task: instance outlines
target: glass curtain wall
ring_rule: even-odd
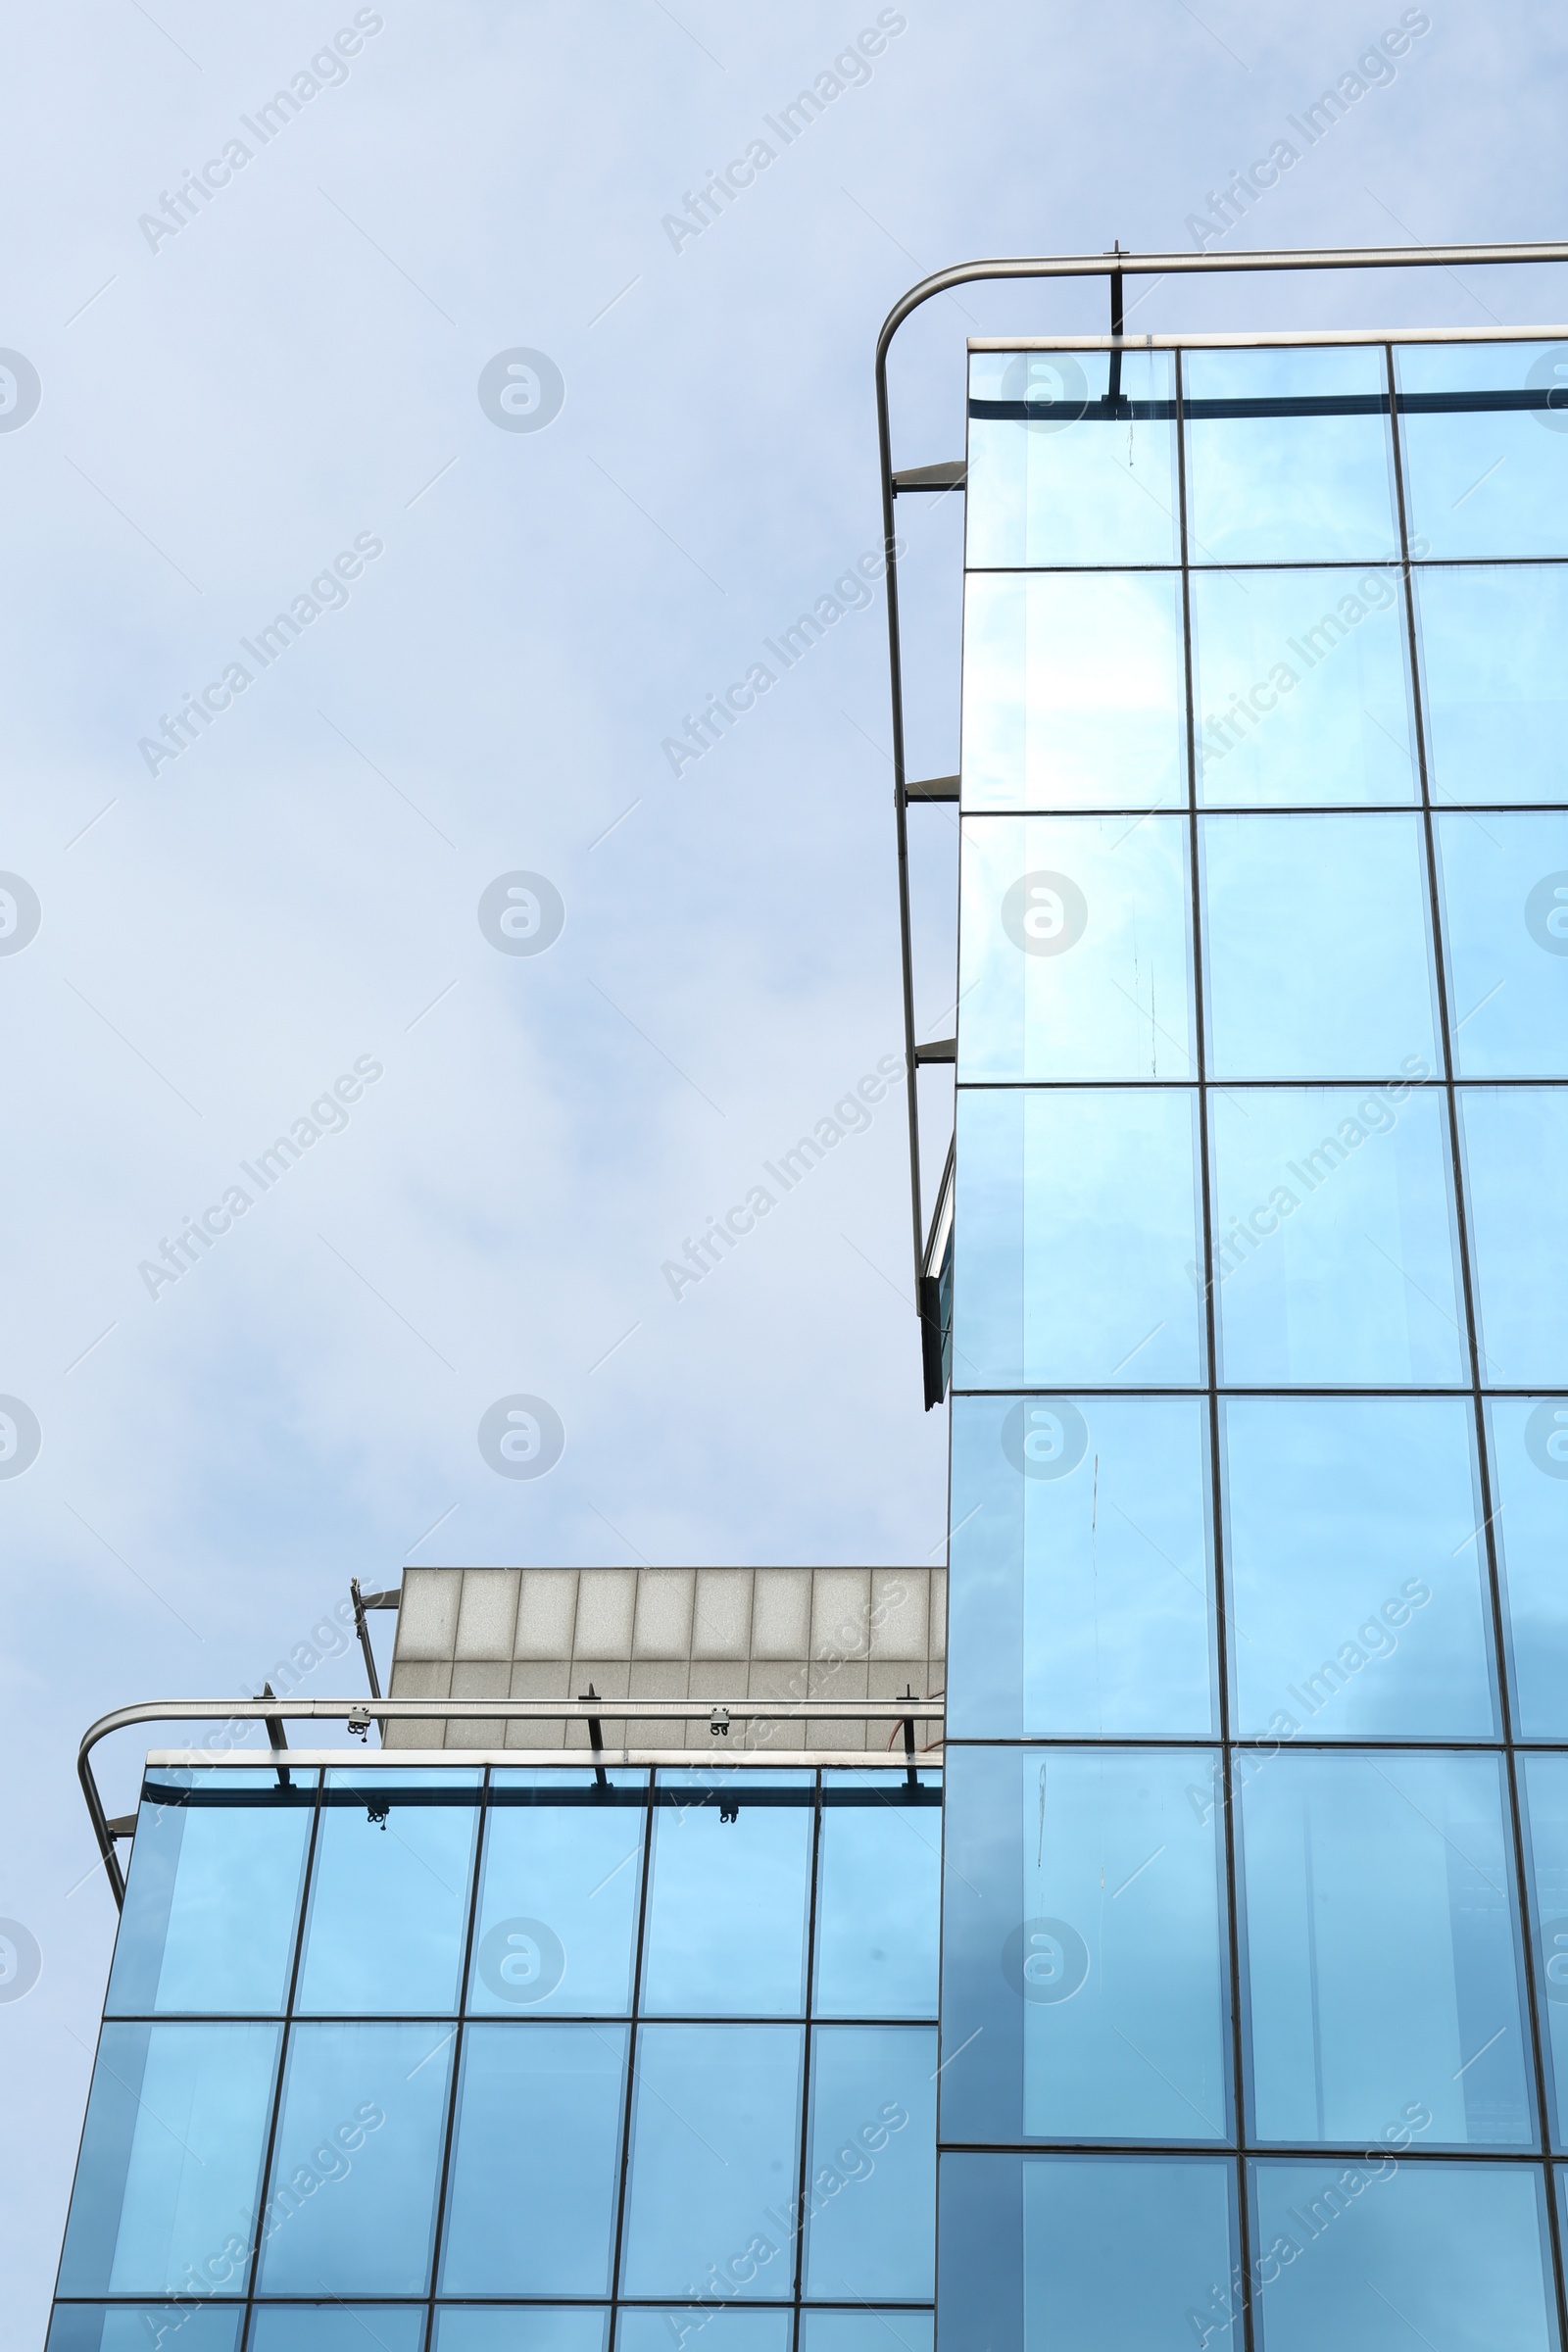
[[[65,2244],[48,2352],[930,2352],[934,2251],[937,1948],[941,1828],[939,1776],[870,1769],[632,1770],[405,1768],[333,1768],[162,1770],[146,1780]]]
[[[1479,340],[972,352],[967,497],[939,2293],[941,2352],[1318,2351],[1544,2352],[1562,2345],[1568,2031],[1568,344]]]

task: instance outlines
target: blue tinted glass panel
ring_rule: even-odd
[[[831,1772],[824,1777],[818,1868],[817,1945],[813,2004],[818,2016],[934,2017],[937,2009],[941,1837],[940,1778],[925,1772],[912,1792],[902,1774]]]
[[[1563,555],[1568,545],[1568,345],[1521,342],[1513,344],[1406,346],[1396,353],[1413,552],[1440,557]],[[1483,403],[1489,393],[1540,405],[1444,410],[1436,404],[1469,393]]]
[[[1200,1400],[1038,1397],[957,1397],[953,1408],[952,1565],[949,1597],[949,1734],[956,1738],[1208,1736],[1217,1731],[1207,1501],[1207,1411]]]
[[[689,2294],[715,2269],[726,2292],[748,2299],[788,2298],[792,2290],[793,2243],[788,2207],[797,2194],[803,2031],[798,2025],[654,2025],[639,2033],[635,2067],[631,2153],[619,2291],[635,2297]]]
[[[1568,1153],[1568,1089],[1467,1089],[1459,1097],[1470,1210],[1483,1383],[1490,1386],[1568,1385],[1568,1260],[1561,1242],[1560,1187]]]
[[[457,2007],[469,1902],[479,1776],[470,1772],[410,1773],[387,1771],[356,1780],[352,1772],[329,1772],[322,1801],[296,2008],[304,2012],[452,2011]]]
[[[1538,1994],[1546,2046],[1547,2080],[1554,2138],[1561,2146],[1564,2120],[1568,2115],[1568,1756],[1538,1754],[1523,1759],[1522,1774],[1525,1795]]]
[[[272,2024],[110,2025],[102,2031],[61,2264],[59,2292],[77,2295],[157,2293],[182,2286],[191,2268],[212,2292],[243,2292],[252,2248],[279,2034]]]
[[[1513,1868],[1497,1756],[1484,1754],[1312,1754],[1272,1745],[1240,1760],[1252,2102],[1259,2140],[1366,2143],[1404,2118],[1426,2145],[1521,2146],[1533,2141],[1527,2040],[1513,1901]]]
[[[676,2352],[676,2347],[701,2345],[703,2352],[789,2352],[794,2315],[788,2310],[742,2310],[707,2307],[666,2310],[621,2309],[616,2322],[615,2352]]]
[[[965,591],[961,801],[969,811],[1170,807],[1185,802],[1186,745],[1184,663],[1179,580],[1172,574],[970,574]]]
[[[1222,2317],[1207,2339],[1201,2330],[1228,2292],[1235,2259],[1234,2172],[1228,2161],[1211,2159],[947,2155],[942,2160],[941,2290],[939,2309],[943,2352],[991,2352],[1002,2343],[1047,2352],[1166,2352],[1205,2342],[1219,2349],[1241,2341],[1224,2333]]]
[[[436,2024],[336,2024],[292,2028],[263,2231],[259,2286],[270,2294],[417,2294],[427,2289],[452,2052],[452,2030]]]
[[[422,2306],[333,2305],[258,2306],[246,2343],[246,2352],[423,2352],[425,2312]]]
[[[1196,1096],[1185,1089],[958,1092],[954,1351],[954,1387],[1190,1385],[1202,1378],[1202,1344],[1197,1262]]]
[[[742,1776],[670,1771],[660,1775],[645,1939],[643,2008],[650,2015],[799,2015],[804,2008],[814,1786],[810,1773],[759,1771]]]
[[[277,2014],[285,2006],[314,1801],[314,1773],[300,1776],[306,1785],[281,1791],[275,1773],[227,1770],[150,1773],[143,1790],[105,2013],[168,2011]]]
[[[933,2314],[904,2310],[878,2311],[807,2310],[802,2311],[799,2336],[800,2352],[933,2352],[934,2327]]]
[[[628,2011],[642,1869],[646,1774],[612,1773],[601,1792],[591,1772],[566,1772],[548,1782],[543,1774],[530,1776],[537,1786],[518,1785],[522,1775],[494,1778],[486,1819],[481,1889],[468,1998],[471,2011],[494,2014],[523,2011],[612,2015]]]
[[[1192,919],[1185,817],[995,817],[965,821],[960,868],[959,1073],[962,1080],[1190,1077],[1194,1064],[1190,973]]]
[[[512,2310],[469,2308],[437,2309],[432,2352],[605,2352],[609,2335],[610,2315],[607,2308],[536,2306]]]
[[[982,2140],[1223,2139],[1227,2134],[1227,1969],[1216,1824],[1206,1752],[957,1749],[948,1757],[944,1933],[943,2137]]]
[[[813,2299],[929,2299],[934,2290],[937,2035],[934,2026],[832,2026],[813,2033],[808,2175],[813,2193],[807,2237],[804,2292]]]
[[[1210,816],[1201,820],[1210,1076],[1225,1078],[1393,1078],[1416,1061],[1432,1069],[1439,1061],[1427,881],[1421,821],[1417,815],[1318,815]]]
[[[466,2033],[449,2184],[440,2285],[449,2294],[604,2295],[610,2290],[627,2029],[612,2025],[540,2023],[474,2025]]]
[[[1461,1399],[1230,1399],[1221,1405],[1226,1487],[1228,1587],[1238,1732],[1243,1736],[1494,1738],[1491,1613],[1469,1403]]]
[[[1275,403],[1383,404],[1387,388],[1383,352],[1371,346],[1308,349],[1200,350],[1184,354],[1190,556],[1194,564],[1388,561],[1398,554],[1389,419],[1379,414],[1292,414]]]
[[[1568,568],[1553,564],[1511,567],[1418,568],[1414,574],[1423,664],[1429,783],[1434,802],[1471,804],[1527,803],[1568,799],[1568,687],[1557,655],[1568,631]]]
[[[1516,1734],[1528,1739],[1568,1739],[1568,1396],[1491,1400],[1487,1408],[1493,1486],[1494,1526],[1503,1586]]]
[[[47,2352],[149,2352],[158,2342],[160,2328],[178,2331],[177,2336],[166,2335],[165,2342],[175,2341],[179,2352],[237,2352],[244,2315],[242,2308],[214,2306],[189,2307],[119,2304],[110,2306],[63,2305],[55,2309],[47,2340]]]
[[[1558,2339],[1550,2313],[1544,2198],[1538,2167],[1391,2163],[1380,2156],[1373,2162],[1261,2162],[1249,2167],[1260,2292],[1254,2303],[1259,2352],[1384,2352],[1423,2342],[1433,2352],[1551,2352]]]
[[[1568,814],[1491,811],[1439,816],[1438,833],[1457,1074],[1470,1077],[1568,1076]]]
[[[973,353],[970,358],[966,561],[970,564],[1161,564],[1178,560],[1173,360],[1169,352],[1134,351],[1121,355],[1117,401],[1110,401],[1110,356],[1102,352]]]
[[[1398,571],[1374,566],[1366,569],[1196,571],[1192,576],[1194,686],[1201,800],[1209,807],[1412,803],[1420,796],[1409,694],[1406,626]]]
[[[1362,1090],[1295,1089],[1219,1093],[1212,1099],[1216,1264],[1223,1379],[1234,1385],[1366,1384],[1458,1385],[1468,1377],[1460,1325],[1450,1208],[1451,1153],[1443,1097],[1398,1083]]]

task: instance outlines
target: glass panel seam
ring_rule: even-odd
[[[485,1767],[476,1796],[476,1816],[470,1848],[468,1905],[457,1992],[459,2012],[451,2039],[452,2051],[444,2135],[430,2243],[430,2266],[427,2291],[430,2307],[426,2323],[426,2342],[434,2342],[434,2305],[443,2260],[452,2157],[459,2099],[462,2093],[465,2027],[477,1911],[488,1841],[490,1809],[486,1801],[490,1784],[490,1770]]]
[[[317,1776],[306,1863],[299,1891],[294,1947],[272,2088],[271,2107],[263,2163],[259,2175],[253,2240],[248,2268],[249,2293],[254,2296],[258,2282],[263,2239],[262,2226],[274,2159],[286,2077],[294,2034],[294,2009],[305,1945],[319,1837],[323,1775]]]

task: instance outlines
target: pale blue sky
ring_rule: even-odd
[[[880,16],[876,5],[632,0],[531,7],[385,0],[348,71],[262,145],[242,124],[357,16],[347,3],[79,0],[11,20],[2,97],[7,263],[0,338],[39,371],[38,413],[0,442],[7,692],[0,863],[38,893],[39,934],[0,967],[8,1282],[0,1384],[38,1415],[42,1451],[0,1487],[9,1805],[0,1903],[43,1947],[38,1985],[1,2011],[3,2346],[41,2341],[113,1925],[73,1777],[79,1729],[132,1696],[245,1691],[347,1587],[420,1562],[926,1561],[942,1553],[947,1432],[920,1409],[901,1107],[894,1097],[678,1302],[660,1268],[902,1042],[881,600],[853,611],[707,756],[674,777],[661,743],[879,540],[870,354],[883,313],[916,275],[974,254],[1188,246],[1187,220],[1402,17],[1397,5],[1019,8],[911,0],[873,69],[786,147],[763,126]],[[1291,169],[1229,241],[1278,245],[1550,236],[1563,228],[1563,31],[1555,10],[1433,3],[1428,33]],[[1562,274],[1161,285],[1134,314],[1147,326],[1544,321],[1568,317]],[[1099,289],[966,292],[920,315],[895,370],[902,464],[961,453],[964,335],[1102,324]],[[910,503],[911,758],[935,773],[956,763],[957,501],[954,501]],[[383,550],[188,751],[151,775],[137,744],[362,536]],[[348,1115],[156,1300],[136,1270],[361,1059],[382,1067]],[[917,815],[925,1021],[940,1029],[951,992],[952,812]],[[551,1400],[567,1444],[547,1479],[499,1479],[478,1453],[479,1415],[517,1391]],[[547,875],[567,912],[548,954],[499,955],[478,928],[480,892],[517,869]],[[566,397],[545,431],[500,431],[479,406],[480,370],[515,347],[549,354]],[[759,137],[779,151],[723,217],[676,250],[662,218]],[[150,242],[137,220],[237,137],[253,156],[177,235]],[[131,1799],[129,1742],[110,1793]]]

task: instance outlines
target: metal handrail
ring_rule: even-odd
[[[1111,281],[1112,341],[1141,345],[1143,337],[1124,337],[1123,285],[1125,278],[1305,270],[1504,266],[1568,262],[1568,242],[1519,244],[1217,252],[1132,255],[1118,249],[1109,254],[981,261],[955,266],[919,281],[898,300],[883,324],[876,347],[875,377],[887,593],[906,1095],[909,1140],[915,1313],[920,1316],[926,1242],[922,1206],[906,811],[909,800],[905,752],[902,671],[887,361],[894,337],[906,318],[934,296],[973,282],[1104,276]],[[937,1401],[927,1388],[927,1409]]]
[[[369,1721],[555,1721],[587,1723],[596,1752],[601,1722],[713,1722],[721,1712],[726,1721],[883,1722],[906,1725],[906,1747],[912,1752],[913,1724],[943,1721],[946,1707],[940,1699],[677,1699],[600,1697],[571,1700],[528,1698],[320,1698],[285,1700],[270,1696],[250,1699],[188,1699],[140,1702],[112,1711],[91,1724],[79,1744],[77,1772],[93,1830],[117,1907],[123,1905],[124,1880],[115,1850],[115,1838],[91,1766],[92,1750],[113,1732],[140,1723],[287,1719],[295,1721],[339,1720],[368,1726]],[[288,1750],[273,1748],[256,1760],[287,1756]]]

